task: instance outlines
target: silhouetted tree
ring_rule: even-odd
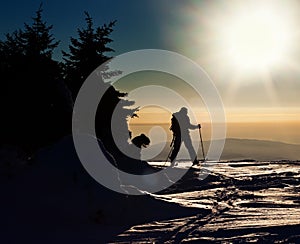
[[[32,24],[25,24],[24,29],[15,31],[11,34],[7,34],[5,40],[0,42],[1,62],[1,77],[4,78],[1,82],[1,109],[5,115],[2,119],[1,134],[2,143],[9,143],[18,144],[30,152],[61,137],[70,132],[71,126],[71,117],[72,101],[67,89],[63,82],[62,69],[60,63],[52,59],[53,50],[57,47],[59,42],[56,41],[51,33],[53,27],[42,20],[42,7],[40,7],[32,19]]]
[[[113,139],[111,128],[111,122],[114,111],[119,103],[121,105],[117,110],[119,120],[118,123],[117,137],[121,142],[121,144],[125,145],[129,138],[129,134],[127,122],[127,118],[135,115],[136,109],[125,108],[134,104],[134,102],[126,100],[125,98],[127,94],[116,90],[114,87],[103,81],[108,75],[109,64],[103,64],[111,58],[106,54],[115,51],[108,45],[113,41],[110,37],[116,22],[112,20],[109,24],[105,24],[100,27],[94,27],[93,20],[89,14],[85,12],[86,27],[82,29],[77,30],[78,36],[77,38],[71,37],[71,44],[69,47],[69,53],[63,52],[63,55],[65,63],[65,75],[66,81],[73,95],[73,99],[75,99],[81,87],[85,80],[98,66],[103,65],[101,69],[103,77],[99,77],[99,83],[102,89],[106,91],[98,106],[95,122],[97,136],[102,142],[105,148],[117,159],[121,154]]]
[[[69,54],[63,51],[63,55],[65,63],[65,77],[67,84],[71,91],[74,99],[75,99],[80,88],[84,81],[92,71],[96,69],[96,68],[111,58],[106,54],[109,52],[114,52],[114,50],[108,46],[113,40],[110,37],[111,34],[115,25],[116,21],[112,21],[108,24],[104,24],[103,26],[94,28],[93,20],[87,12],[85,13],[86,28],[82,29],[77,29],[78,38],[70,37],[71,45],[69,45]]]
[[[42,16],[42,10],[41,6],[36,12],[36,16],[32,18],[33,22],[32,25],[25,23],[25,30],[21,36],[23,40],[23,48],[24,54],[30,57],[45,57],[50,59],[52,58],[53,50],[59,45],[59,41],[55,41],[55,39],[50,32],[53,29],[53,25],[47,26],[47,23],[43,21]]]
[[[7,34],[5,40],[0,41],[0,48],[1,102],[0,109],[4,115],[1,119],[0,143],[15,144],[22,147],[30,153],[42,146],[52,142],[71,132],[71,121],[73,100],[69,91],[65,85],[64,79],[72,92],[73,99],[75,98],[81,86],[89,74],[100,65],[109,60],[107,53],[114,51],[108,46],[112,41],[110,34],[112,33],[115,21],[103,26],[95,28],[91,17],[85,12],[87,25],[86,29],[78,29],[78,38],[71,38],[71,44],[69,48],[69,53],[63,52],[64,64],[55,61],[52,56],[54,50],[59,44],[51,33],[53,27],[45,22],[42,17],[42,8],[40,7],[33,18],[31,24],[25,24],[23,29],[17,30],[11,34]],[[103,79],[99,78],[99,83],[105,92],[98,106],[96,117],[96,135],[102,141],[104,146],[114,157],[118,164],[124,162],[121,168],[126,170],[127,164],[124,156],[115,144],[111,128],[111,122],[114,112],[118,113],[117,139],[124,145],[128,144],[129,135],[127,119],[135,115],[136,109],[129,109],[135,103],[126,99],[127,94],[116,90],[113,86],[103,80],[119,73],[109,73],[109,63],[102,70]]]

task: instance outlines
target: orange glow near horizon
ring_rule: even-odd
[[[227,138],[255,139],[264,140],[278,141],[295,144],[300,144],[300,118],[298,109],[292,109],[288,110],[284,113],[278,109],[258,109],[235,109],[227,112]],[[135,136],[140,133],[149,133],[152,127],[158,126],[163,128],[167,134],[167,137],[170,141],[171,137],[169,130],[171,116],[171,112],[155,107],[146,107],[148,108],[141,109],[139,113],[139,118],[133,118],[128,121],[130,128]],[[195,112],[196,116],[195,120],[191,119],[191,123],[197,124],[198,123],[202,124],[202,128],[204,140],[210,140],[211,124],[209,114],[203,110],[201,112]]]
[[[237,108],[235,109],[228,109],[226,112],[226,118],[228,123],[235,123],[254,122],[258,123],[269,122],[291,122],[300,123],[300,108]],[[153,107],[149,106],[141,109],[138,113],[139,117],[130,119],[130,123],[135,124],[160,124],[169,123],[171,116],[172,112],[163,109],[158,107]],[[201,109],[197,108],[193,112],[197,118],[191,119],[191,123],[211,123],[210,118],[208,112],[203,108]]]

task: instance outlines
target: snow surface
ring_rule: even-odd
[[[191,168],[182,179],[169,188],[159,193],[140,196],[130,196],[113,192],[100,185],[84,170],[76,154],[71,137],[67,137],[59,143],[39,151],[33,159],[28,163],[12,148],[1,151],[1,159],[0,190],[1,194],[0,215],[0,243],[87,243],[144,243],[167,242],[171,243],[186,242],[206,243],[225,242],[234,243],[260,241],[287,243],[300,241],[300,199],[299,195],[300,171],[300,163],[292,161],[264,162],[212,162]],[[190,166],[191,162],[180,162],[175,170],[184,170]],[[165,162],[151,162],[158,167],[163,167]],[[128,189],[132,186],[123,186]]]
[[[71,137],[67,137],[59,143],[44,149],[39,152],[29,165],[25,165],[22,169],[11,173],[10,177],[1,174],[0,189],[1,194],[0,217],[0,243],[100,243],[109,241],[115,236],[134,225],[155,220],[164,220],[176,217],[182,217],[200,213],[201,209],[183,207],[176,203],[171,203],[162,199],[157,199],[152,195],[140,196],[129,196],[108,190],[92,179],[83,168],[76,154]]]

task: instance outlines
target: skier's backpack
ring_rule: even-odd
[[[174,134],[178,134],[180,131],[180,127],[179,123],[174,114],[173,113],[171,120],[171,124],[170,129]]]

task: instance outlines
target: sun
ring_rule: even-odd
[[[241,71],[258,71],[272,68],[272,67],[281,63],[284,59],[289,47],[290,32],[285,19],[281,18],[281,16],[273,12],[263,9],[241,15],[241,14],[234,16],[225,24],[227,26],[221,31],[222,49],[225,54],[226,52],[226,59],[236,68]]]

